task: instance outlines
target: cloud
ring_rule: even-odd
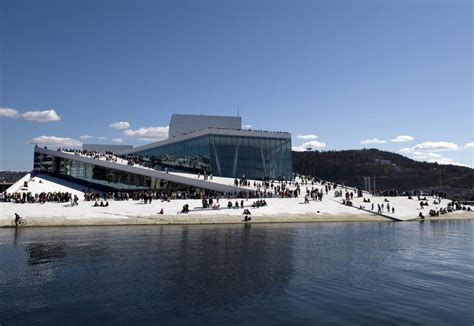
[[[427,161],[435,159],[439,159],[442,158],[442,155],[438,153],[426,152],[413,152],[413,158],[416,160],[423,161]]]
[[[425,152],[439,151],[456,150],[459,148],[457,144],[449,142],[441,141],[437,141],[439,142],[426,142],[418,144],[413,147],[412,146],[412,151]]]
[[[21,114],[15,109],[7,108],[0,108],[0,116],[12,118],[19,118],[25,120],[39,122],[46,122],[57,121],[61,119],[59,115],[53,109],[40,111],[28,111]]]
[[[52,110],[36,111],[29,111],[24,113],[20,115],[21,118],[25,120],[40,122],[42,123],[45,122],[57,121],[61,119],[59,115],[54,110],[50,109]]]
[[[31,139],[29,143],[34,144],[41,146],[55,146],[59,147],[68,146],[74,147],[81,146],[82,142],[79,140],[69,138],[41,135],[43,136],[36,137]]]
[[[395,138],[390,140],[392,142],[406,142],[414,140],[414,137],[406,135],[400,135]]]
[[[121,122],[115,122],[109,125],[111,128],[118,129],[126,129],[130,127],[130,124],[128,122],[124,121],[119,121]]]
[[[93,136],[87,135],[81,135],[79,138],[84,140],[93,138]]]
[[[9,108],[0,108],[0,117],[17,118],[19,114],[17,110]]]
[[[408,147],[400,149],[399,152],[400,153],[408,155],[413,159],[419,161],[425,161],[431,163],[437,162],[438,164],[449,165],[467,166],[467,165],[454,161],[451,159],[443,156],[440,152],[447,151],[451,151],[456,150],[461,148],[457,144],[443,141],[437,142],[426,142],[418,144],[412,147]]]
[[[387,142],[384,140],[380,140],[376,138],[371,139],[361,140],[360,144],[382,144]]]
[[[442,157],[441,158],[433,159],[428,160],[427,162],[432,163],[436,163],[444,165],[454,165],[468,167],[470,166],[451,160],[453,159]]]
[[[242,125],[242,127],[241,128],[245,130],[251,129],[253,127],[251,125],[247,124],[246,125]]]
[[[298,135],[297,138],[305,140],[313,140],[318,139],[318,136],[313,134],[309,134],[305,135]]]
[[[295,151],[306,151],[309,149],[313,150],[318,149],[325,148],[326,146],[327,145],[323,142],[321,142],[314,140],[312,141],[306,142],[298,146],[296,146],[292,147],[292,150]]]
[[[467,148],[474,148],[474,142],[470,142],[472,143],[468,143],[464,146]]]
[[[103,136],[100,137],[97,137],[98,140],[104,140],[107,138]]]
[[[113,138],[112,141],[118,143],[122,143],[123,139],[121,138]]]
[[[412,147],[408,147],[400,149],[399,152],[405,154],[411,154],[419,156],[436,152],[455,150],[459,149],[458,145],[454,143],[442,141],[437,142],[426,142],[418,144]]]
[[[145,140],[162,140],[167,138],[168,136],[169,126],[160,126],[158,127],[143,127],[136,130],[129,129],[124,131],[123,135],[130,137],[139,138]]]

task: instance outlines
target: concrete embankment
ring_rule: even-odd
[[[76,218],[72,217],[55,217],[51,218],[43,217],[33,217],[26,219],[26,227],[49,226],[74,226],[129,225],[165,225],[170,224],[174,225],[187,224],[243,224],[243,216],[227,215],[182,215],[178,216],[174,215],[159,215],[155,216],[132,216],[115,218],[115,217],[106,218],[100,217],[86,217],[88,218],[80,217]],[[365,216],[359,215],[332,215],[310,214],[301,214],[297,215],[290,215],[258,216],[252,217],[251,223],[280,223],[315,222],[390,222],[390,220],[373,214]],[[11,227],[11,220],[0,220],[0,227]]]

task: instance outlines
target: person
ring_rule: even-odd
[[[98,200],[96,200],[94,206],[92,207],[99,207],[99,203]]]
[[[79,199],[76,193],[74,196],[73,202],[74,206],[78,206],[78,201]]]
[[[164,213],[164,211],[162,207],[159,213],[161,215],[165,214]]]
[[[422,211],[421,213],[420,211],[418,216],[422,219],[424,219],[425,218],[423,214],[422,215]]]
[[[395,209],[393,205],[392,207],[392,214],[396,213],[395,212]]]
[[[183,213],[187,214],[189,211],[189,206],[190,205],[187,204],[183,205],[183,207],[181,213]]]
[[[18,224],[21,218],[19,214],[15,213],[15,225],[18,226]]]
[[[108,201],[106,199],[105,202],[104,207],[108,207],[109,205]]]

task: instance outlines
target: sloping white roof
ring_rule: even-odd
[[[35,147],[35,152],[62,158],[66,159],[70,159],[103,167],[117,170],[129,173],[134,174],[152,177],[164,180],[187,185],[203,189],[211,190],[226,193],[242,192],[244,191],[248,193],[249,189],[232,185],[228,185],[211,181],[204,180],[186,176],[185,174],[175,174],[142,167],[133,166],[102,160],[86,157],[72,153],[46,149],[39,147]]]

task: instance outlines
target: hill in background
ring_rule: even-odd
[[[439,190],[447,194],[449,198],[468,200],[474,200],[474,169],[452,165],[442,165],[435,163],[419,162],[395,153],[373,149],[331,151],[319,152],[293,152],[293,171],[300,174],[317,176],[322,179],[364,188],[364,177],[371,177],[371,189],[375,178],[375,186],[377,190],[398,190],[405,191],[420,190],[424,191]]]

